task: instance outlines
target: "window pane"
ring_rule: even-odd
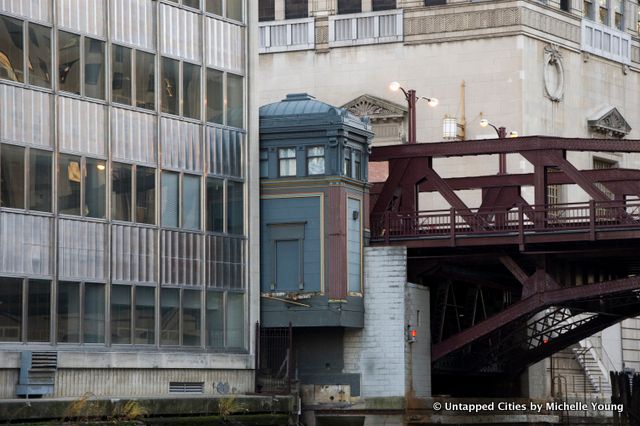
[[[244,348],[244,294],[232,293],[228,293],[227,298],[227,346],[233,348]]]
[[[154,110],[155,108],[155,58],[153,54],[139,51],[136,51],[136,105],[139,107]]]
[[[182,225],[184,228],[196,230],[200,229],[200,177],[198,176],[184,175],[183,180],[183,189],[182,210],[183,214],[182,219],[183,224]]]
[[[147,167],[138,166],[136,172],[136,222],[151,224],[155,224],[155,169]]]
[[[135,344],[155,344],[155,289],[152,287],[135,287],[135,294]]]
[[[224,196],[224,181],[219,179],[207,178],[207,231],[216,232],[223,232]]]
[[[70,282],[58,282],[57,313],[57,341],[64,343],[79,343],[80,320],[80,287],[78,283]]]
[[[24,82],[24,67],[23,63],[24,59],[23,52],[24,48],[23,35],[23,22],[19,20],[10,18],[4,16],[0,16],[0,78],[18,82]]]
[[[201,321],[200,314],[201,306],[200,291],[184,290],[182,307],[183,311],[182,317],[183,325],[183,346],[199,346],[201,341],[200,337],[201,327]]]
[[[259,21],[270,21],[275,20],[275,0],[259,0]],[[285,11],[288,9],[285,5]]]
[[[179,176],[177,173],[167,172],[163,172],[162,177],[162,226],[178,227],[178,223],[179,213],[178,209],[179,187],[178,188]]]
[[[200,7],[200,1],[198,0],[183,0],[183,5],[190,7],[199,9]]]
[[[351,155],[351,153],[349,150],[345,150],[344,155],[345,156],[344,161],[344,168],[343,172],[344,176],[351,177],[352,177]]]
[[[37,24],[29,23],[29,55],[28,59],[29,77],[29,83],[35,85],[48,88],[51,87],[52,70],[51,61],[51,29]]]
[[[81,176],[80,157],[61,154],[59,158],[58,173],[58,209],[61,214],[80,215],[80,206],[81,202],[80,198]]]
[[[85,65],[85,95],[89,97],[100,99],[105,99],[105,43],[99,40],[92,39],[87,37],[84,42],[85,58],[84,57]]]
[[[228,197],[227,206],[227,232],[233,234],[243,234],[244,229],[243,218],[243,183],[239,182],[229,181],[227,183],[227,193]]]
[[[160,345],[179,345],[179,289],[161,289],[161,314],[160,332],[161,330],[160,341]]]
[[[187,63],[183,63],[183,116],[197,119],[201,119],[200,98],[201,89],[200,84],[200,68],[199,66]]]
[[[242,13],[243,15],[242,6],[243,0],[226,0],[226,13],[227,17],[235,20],[242,21]]]
[[[212,347],[224,347],[224,321],[223,298],[223,293],[215,292],[207,292],[206,309],[206,326],[207,346]]]
[[[325,173],[325,168],[324,147],[312,147],[308,149],[307,156],[307,171],[308,175],[319,175]]]
[[[131,166],[126,164],[113,163],[112,168],[112,194],[111,198],[112,212],[112,219],[114,220],[131,221],[132,199],[132,173]]]
[[[264,149],[262,149],[259,154],[260,156],[259,160],[260,160],[259,168],[260,178],[267,178],[268,176],[268,150]]]
[[[59,89],[73,93],[80,94],[80,36],[62,31],[58,31],[58,67]]]
[[[111,339],[113,344],[131,344],[131,287],[123,285],[111,285]]]
[[[85,283],[84,314],[83,319],[84,343],[104,343],[105,339],[105,301],[104,284]]]
[[[396,0],[373,0],[372,3],[372,10],[375,11],[386,10],[395,9],[396,7]]]
[[[132,102],[132,72],[131,49],[122,46],[114,45],[112,47],[112,77],[111,81],[112,89],[112,101],[130,105]]]
[[[0,341],[11,341],[16,342],[21,341],[22,307],[22,279],[0,277]]]
[[[212,13],[219,15],[222,15],[222,0],[206,0],[206,11]]]
[[[229,126],[241,128],[243,127],[243,77],[231,74],[227,74],[227,123]]]
[[[359,151],[355,151],[354,154],[354,164],[355,172],[354,177],[357,179],[362,179],[361,155]]]
[[[30,151],[29,195],[29,208],[32,210],[50,212],[52,211],[52,153],[47,151],[43,151],[32,149]]]
[[[89,217],[98,218],[106,218],[106,164],[104,160],[86,159],[85,199],[85,215]]]
[[[167,58],[162,58],[161,95],[161,108],[162,112],[178,115],[179,113],[179,106],[178,102],[179,96],[179,89],[178,84],[179,80],[178,61]]]
[[[338,0],[338,13],[341,14],[356,13],[360,13],[362,4],[361,0]]]
[[[50,341],[50,328],[51,284],[49,281],[35,280],[29,280],[28,287],[27,325],[27,340],[31,342],[46,342]]]
[[[279,176],[296,176],[296,148],[283,148],[278,150],[279,166]]]
[[[291,19],[304,18],[308,17],[308,0],[285,0],[285,19]]]
[[[223,72],[211,69],[207,69],[207,121],[215,123],[223,124]]]
[[[24,148],[8,145],[0,145],[0,206],[25,209],[24,191],[25,155]]]

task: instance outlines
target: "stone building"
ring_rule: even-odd
[[[249,100],[249,75],[254,72],[254,39],[247,19],[256,19],[255,3],[242,0],[32,0],[0,1],[0,398],[41,395],[71,397],[90,392],[98,396],[154,396],[175,393],[218,394],[253,392],[253,332],[258,313],[257,299],[258,279],[250,271],[258,261],[250,217],[256,217],[257,178],[250,168],[253,150],[257,153],[256,118]]]
[[[396,80],[404,89],[415,89],[418,95],[440,100],[434,109],[421,99],[417,104],[417,141],[429,142],[447,139],[477,139],[497,137],[492,127],[479,125],[482,119],[520,135],[551,135],[565,137],[640,138],[640,31],[637,2],[623,0],[581,1],[573,0],[525,1],[393,0],[259,0],[259,71],[261,76],[260,105],[280,100],[284,93],[307,92],[328,103],[343,106],[357,115],[370,117],[375,135],[373,144],[404,143],[407,138],[407,114],[403,92],[389,90],[389,84]],[[610,367],[640,369],[636,320],[627,320],[584,342],[590,355]],[[433,162],[442,177],[497,174],[498,157],[489,156],[465,163],[457,159],[438,159]],[[569,159],[577,168],[640,167],[637,155],[584,152],[571,154]],[[544,396],[550,393],[549,359],[530,368],[529,379],[523,378],[523,396]],[[547,196],[551,203],[582,201],[588,197],[575,185],[549,186]],[[587,369],[570,351],[554,358],[555,368],[582,378]],[[508,155],[506,168],[509,173],[531,172],[533,166],[517,155]],[[445,201],[435,193],[420,196],[421,209],[448,207]],[[480,194],[471,190],[457,193],[471,208],[479,206]],[[370,171],[371,180],[384,177],[384,171]],[[523,189],[523,196],[531,202],[533,194]],[[446,122],[455,129],[443,134]]]

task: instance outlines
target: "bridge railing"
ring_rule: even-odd
[[[423,238],[443,238],[454,239],[459,236],[484,235],[520,235],[551,231],[576,230],[590,231],[594,233],[598,229],[622,227],[640,227],[640,200],[621,200],[601,202],[592,200],[588,202],[508,207],[500,207],[468,209],[448,209],[408,212],[392,212],[388,211],[383,214],[371,214],[371,237],[373,241],[382,241]]]

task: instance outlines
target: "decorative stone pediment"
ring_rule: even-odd
[[[590,119],[588,120],[588,124],[591,130],[595,132],[617,137],[621,138],[630,133],[631,127],[618,110],[614,107],[606,107],[601,110]]]
[[[361,117],[368,116],[373,122],[388,121],[402,121],[406,115],[407,109],[401,105],[370,95],[364,94],[342,106],[344,108],[355,115]]]

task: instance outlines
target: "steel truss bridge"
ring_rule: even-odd
[[[559,138],[553,137],[521,137],[511,139],[395,145],[373,148],[369,162],[388,162],[388,179],[371,187],[371,245],[399,245],[407,247],[409,280],[429,286],[431,290],[432,361],[434,374],[504,373],[517,375],[528,366],[588,336],[622,320],[640,314],[640,170],[619,168],[580,170],[567,160],[567,152],[640,153],[640,141],[630,140]],[[518,154],[533,165],[533,173],[442,178],[433,167],[433,159],[451,157],[474,157],[498,153],[502,162],[507,154]],[[591,200],[582,203],[552,204],[548,202],[548,188],[553,185],[577,185]],[[452,208],[444,210],[418,210],[418,196],[424,192],[438,192]],[[475,208],[468,207],[456,192],[464,190],[481,191],[481,205]],[[523,196],[523,187],[533,191],[534,204],[528,203]]]

